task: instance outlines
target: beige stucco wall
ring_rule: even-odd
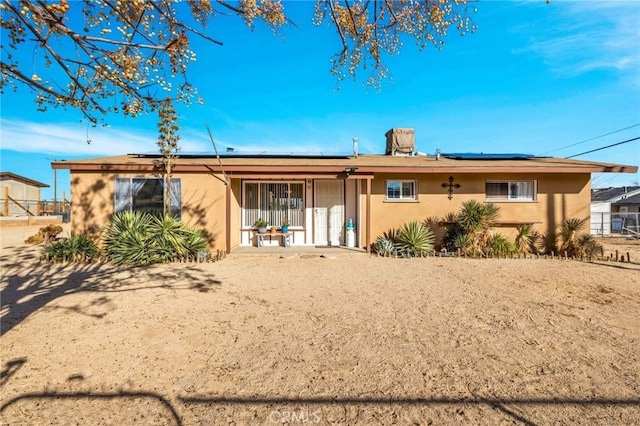
[[[226,192],[222,176],[195,174],[181,174],[174,174],[173,178],[181,178],[182,204],[182,220],[189,225],[204,231],[210,241],[211,250],[225,249],[225,200]],[[152,177],[148,174],[122,173],[87,173],[71,172],[71,190],[72,200],[71,221],[74,231],[96,233],[107,223],[110,217],[114,212],[114,190],[116,177]]]
[[[410,220],[423,220],[429,217],[441,218],[450,212],[458,212],[465,201],[472,200],[485,201],[485,181],[490,180],[536,180],[538,196],[535,202],[493,202],[501,208],[498,220],[509,221],[535,221],[535,229],[542,233],[557,231],[563,220],[572,217],[589,220],[590,214],[590,174],[547,174],[541,175],[519,174],[494,174],[454,175],[454,182],[462,186],[458,189],[454,189],[452,199],[448,200],[448,190],[442,188],[441,184],[447,182],[450,175],[438,174],[417,176],[418,186],[418,202],[385,202],[386,180],[407,179],[406,175],[394,174],[377,174],[372,182],[371,209],[371,236],[373,240],[378,236],[392,228],[396,228]],[[498,227],[498,231],[513,239],[515,235],[515,226]],[[366,205],[363,185],[361,204]],[[587,233],[590,225],[587,221],[584,229]]]
[[[495,202],[501,209],[499,220],[512,221],[532,221],[539,232],[557,231],[563,220],[572,217],[589,220],[590,214],[590,174],[546,174],[542,175],[520,174],[496,174],[454,175],[455,181],[462,186],[454,190],[453,199],[449,201],[447,190],[441,187],[442,182],[447,182],[449,174],[418,175],[418,202],[385,202],[386,179],[407,179],[407,175],[395,174],[377,174],[372,182],[371,207],[371,243],[379,235],[392,228],[396,228],[410,220],[423,220],[429,217],[441,218],[450,212],[458,212],[463,202],[473,199],[485,201],[485,180],[536,180],[538,197],[535,202]],[[173,176],[182,180],[182,218],[188,224],[206,232],[210,239],[212,250],[226,250],[226,189],[222,176],[181,173]],[[116,175],[112,173],[83,173],[73,172],[71,176],[72,186],[72,225],[76,232],[98,232],[114,212],[114,184]],[[241,207],[241,179],[233,179],[230,188],[230,248],[240,245]],[[356,217],[360,246],[365,247],[366,182],[362,180],[360,191],[360,207],[357,216],[355,203],[349,202],[347,208],[347,217]],[[498,231],[513,239],[515,235],[515,226],[499,227]],[[355,188],[350,182],[347,193],[349,200],[355,197]],[[117,173],[117,177],[149,177],[149,175]],[[585,233],[590,228],[587,222]]]

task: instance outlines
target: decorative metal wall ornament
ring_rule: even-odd
[[[454,183],[454,178],[455,177],[451,176],[448,179],[448,183],[445,183],[447,182],[441,184],[442,188],[448,188],[448,194],[449,192],[448,198],[450,201],[453,197],[453,191],[454,189],[458,189],[462,186],[458,183]]]

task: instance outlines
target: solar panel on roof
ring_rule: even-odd
[[[256,152],[242,152],[233,151],[229,152],[224,152],[217,155],[213,153],[180,153],[175,156],[178,158],[223,158],[316,158],[335,159],[350,158],[349,154],[316,153],[278,153]],[[157,153],[140,153],[136,154],[127,154],[140,158],[160,158],[161,155]]]
[[[526,159],[535,158],[535,156],[530,154],[512,153],[443,153],[442,156],[448,158],[452,159],[469,160],[476,160],[493,159],[498,160],[521,159]]]

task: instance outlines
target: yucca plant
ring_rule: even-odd
[[[481,256],[486,254],[489,243],[491,239],[490,230],[499,214],[500,208],[491,203],[482,203],[475,200],[470,200],[463,203],[461,210],[457,215],[457,222],[463,233],[469,237],[470,246],[464,247],[456,247],[469,251],[470,248],[472,256]]]
[[[486,250],[488,255],[493,256],[505,256],[513,254],[517,251],[515,246],[502,234],[496,233],[491,236],[488,242]]]
[[[429,254],[433,252],[434,236],[430,229],[426,228],[423,224],[417,221],[411,221],[399,228],[396,234],[395,243],[395,247],[399,255],[405,257],[421,257]]]
[[[584,233],[576,237],[576,257],[584,258],[590,261],[595,257],[602,253],[603,249],[602,245],[598,243],[593,235]]]
[[[501,209],[494,204],[490,203],[482,203],[475,200],[471,200],[464,202],[460,211],[457,216],[457,221],[466,232],[474,234],[480,234],[489,230],[497,218],[500,210]]]
[[[529,240],[530,238],[530,253],[535,254],[539,254],[544,253],[545,249],[545,243],[546,235],[542,234],[535,230],[533,230],[530,235]]]
[[[530,254],[535,252],[534,232],[532,224],[522,224],[517,226],[517,235],[515,239],[515,247],[518,252],[522,254]]]
[[[472,256],[474,253],[474,244],[472,239],[470,235],[463,232],[459,232],[454,238],[451,242],[452,246],[451,251],[455,251],[460,250],[460,253],[466,256]]]
[[[94,241],[85,234],[73,234],[71,237],[65,240],[55,242],[49,245],[44,247],[41,255],[41,259],[46,261],[53,262],[64,261],[75,262],[92,261],[97,259],[101,256],[101,252]]]
[[[552,231],[548,232],[548,233],[540,235],[540,241],[543,246],[543,252],[546,253],[557,252],[558,242],[558,236]]]
[[[576,236],[579,230],[581,230],[586,223],[586,219],[569,218],[563,222],[560,232],[560,236],[562,240],[562,244],[560,248],[561,252],[565,252],[568,257],[575,257],[577,253],[576,246]]]

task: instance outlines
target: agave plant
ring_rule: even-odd
[[[182,222],[168,215],[156,216],[142,212],[135,211],[115,214],[105,232],[104,243],[106,252],[110,260],[117,265],[143,266],[155,263],[165,263],[184,258],[201,258],[201,253],[206,252],[207,242],[200,232],[188,227]]]
[[[412,221],[405,224],[397,230],[395,241],[395,247],[399,255],[406,257],[421,257],[432,253],[434,249],[434,234],[420,222],[416,221]]]
[[[141,266],[151,264],[156,262],[150,251],[149,234],[153,217],[148,213],[138,211],[116,213],[112,218],[105,231],[103,241],[106,253],[110,261],[118,265],[130,265]]]
[[[380,256],[389,257],[393,257],[397,256],[397,252],[395,247],[396,229],[390,229],[382,234],[382,235],[377,237],[375,241],[372,245],[372,249]]]
[[[152,245],[151,249],[153,250],[157,262],[164,263],[170,262],[176,258],[184,258],[188,256],[189,252],[183,223],[171,216],[167,215],[161,216],[153,216],[151,222],[149,229],[149,240]]]
[[[396,251],[394,243],[392,239],[387,238],[383,236],[378,236],[373,245],[373,249],[375,253],[376,253],[380,256],[387,257],[396,257]]]

